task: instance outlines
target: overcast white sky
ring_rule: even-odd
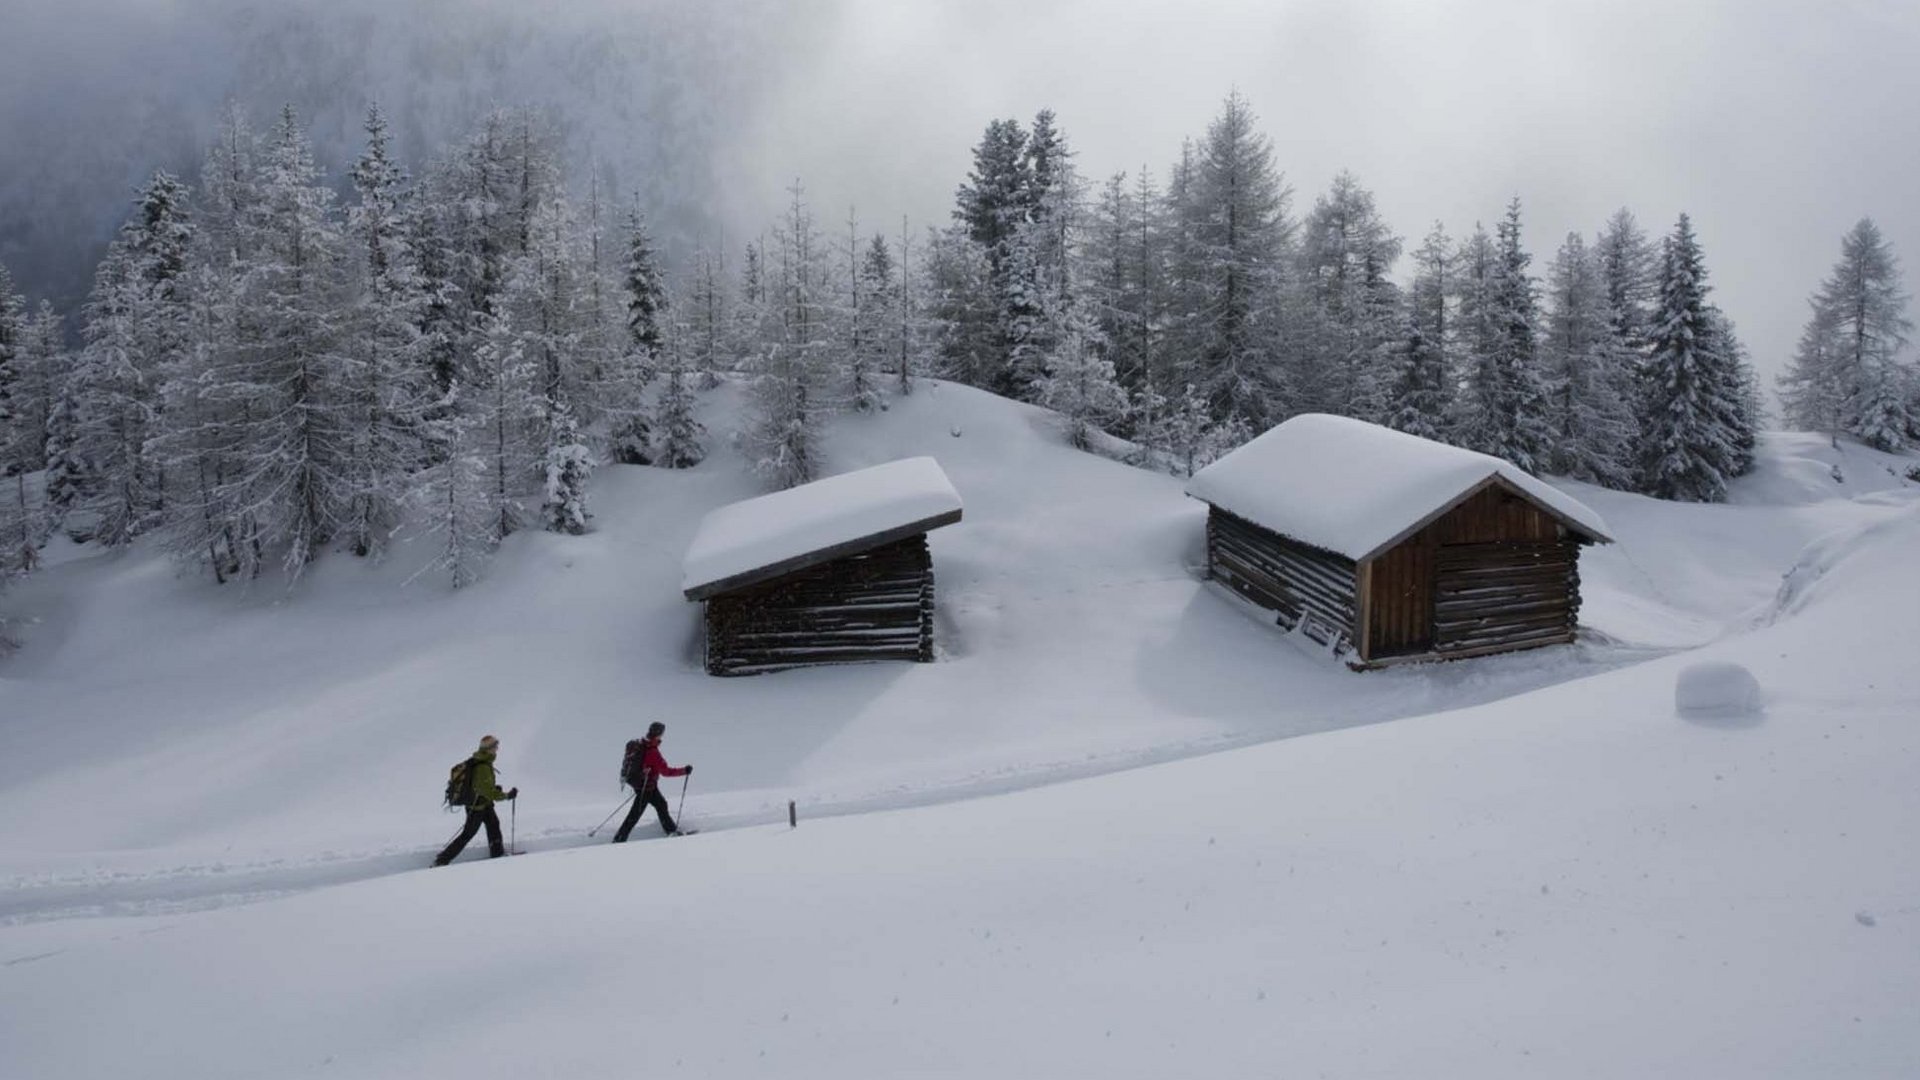
[[[838,226],[850,201],[873,226],[943,222],[987,120],[1055,109],[1090,179],[1148,163],[1163,177],[1184,136],[1201,134],[1231,86],[1247,94],[1271,137],[1302,214],[1339,168],[1352,168],[1411,245],[1438,219],[1458,237],[1520,195],[1539,272],[1570,229],[1590,233],[1623,204],[1658,234],[1683,210],[1693,214],[1719,294],[1767,376],[1778,370],[1800,331],[1807,295],[1836,259],[1841,233],[1863,214],[1876,217],[1903,256],[1919,258],[1920,1],[1590,0],[568,0],[536,5],[513,0],[0,0],[0,247],[28,266],[52,249],[100,244],[126,210],[130,189],[157,164],[191,173],[220,100],[232,95],[266,118],[283,99],[299,102],[334,170],[345,166],[364,99],[378,96],[401,121],[402,153],[423,154],[492,103],[553,105],[626,184],[650,190],[664,215],[700,206],[742,234],[775,217],[792,178],[804,177],[825,226]],[[60,282],[70,302],[86,289],[85,261]]]
[[[1256,108],[1303,212],[1341,167],[1355,170],[1399,232],[1415,242],[1437,218],[1457,235],[1497,216],[1514,193],[1525,201],[1527,242],[1541,271],[1568,230],[1592,233],[1616,207],[1629,206],[1655,234],[1688,211],[1705,245],[1715,286],[1765,374],[1778,369],[1804,321],[1804,299],[1837,256],[1840,234],[1862,215],[1874,215],[1904,256],[1920,255],[1920,2],[1528,2],[1524,0],[1328,2],[1116,2],[1112,0],[848,0],[835,6],[772,91],[729,157],[738,164],[726,191],[737,207],[778,207],[783,183],[803,175],[829,223],[853,200],[870,220],[943,216],[986,119],[1054,107],[1091,177],[1147,163],[1163,176],[1183,136],[1198,134],[1236,84]]]

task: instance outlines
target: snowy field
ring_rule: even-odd
[[[1582,558],[1584,643],[1530,654],[1356,675],[1281,634],[1201,579],[1203,511],[1178,481],[1065,449],[1051,415],[954,384],[930,385],[882,415],[841,419],[829,445],[836,470],[933,455],[966,501],[966,520],[933,535],[942,661],[712,680],[698,670],[697,608],[680,599],[681,557],[703,513],[758,490],[727,450],[689,472],[607,467],[596,478],[597,533],[515,536],[480,586],[456,595],[416,572],[427,540],[374,568],[329,558],[294,589],[214,590],[152,553],[69,550],[9,600],[30,619],[24,650],[0,665],[0,1076],[714,1076],[1016,1075],[1895,1076],[1920,1074],[1920,725],[1920,493],[1903,460],[1801,434],[1771,436],[1730,506],[1683,506],[1566,483],[1621,541]],[[501,737],[503,780],[524,790],[518,838],[534,857],[417,873],[458,822],[436,811],[445,770],[488,731]],[[667,721],[666,757],[699,764],[685,813],[702,837],[610,848],[583,836],[616,802],[620,745],[654,719]],[[1744,664],[1763,690],[1758,711],[1676,714],[1675,678],[1701,659]],[[724,390],[710,403],[709,427],[727,431],[734,403]]]

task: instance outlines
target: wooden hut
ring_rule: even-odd
[[[1584,544],[1612,542],[1599,515],[1578,501],[1502,460],[1352,419],[1310,413],[1286,421],[1197,473],[1186,491],[1210,506],[1207,535],[1209,575],[1255,605],[1274,612],[1280,625],[1332,646],[1357,670],[1413,660],[1467,657],[1573,641],[1580,599],[1577,555]]]
[[[704,603],[705,667],[712,675],[747,675],[809,665],[885,660],[931,661],[934,582],[927,532],[962,519],[962,503],[940,466],[930,457],[917,457],[856,471],[715,509],[702,521],[684,563],[684,597]]]

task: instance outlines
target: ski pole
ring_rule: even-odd
[[[516,797],[510,801],[510,833],[509,852],[516,855],[520,853],[517,847],[517,792]]]
[[[590,830],[587,836],[591,839],[624,808],[635,797],[636,791],[628,795],[601,823]]]
[[[690,782],[690,772],[683,776],[683,789],[675,815],[676,823],[678,823],[682,815],[688,785]]]

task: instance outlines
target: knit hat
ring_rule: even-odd
[[[499,740],[494,736],[490,734],[483,737],[480,741],[479,747],[483,750],[493,750],[497,748]]]
[[[666,727],[664,723],[656,721],[649,725],[647,732],[648,738],[657,738],[665,733]]]

